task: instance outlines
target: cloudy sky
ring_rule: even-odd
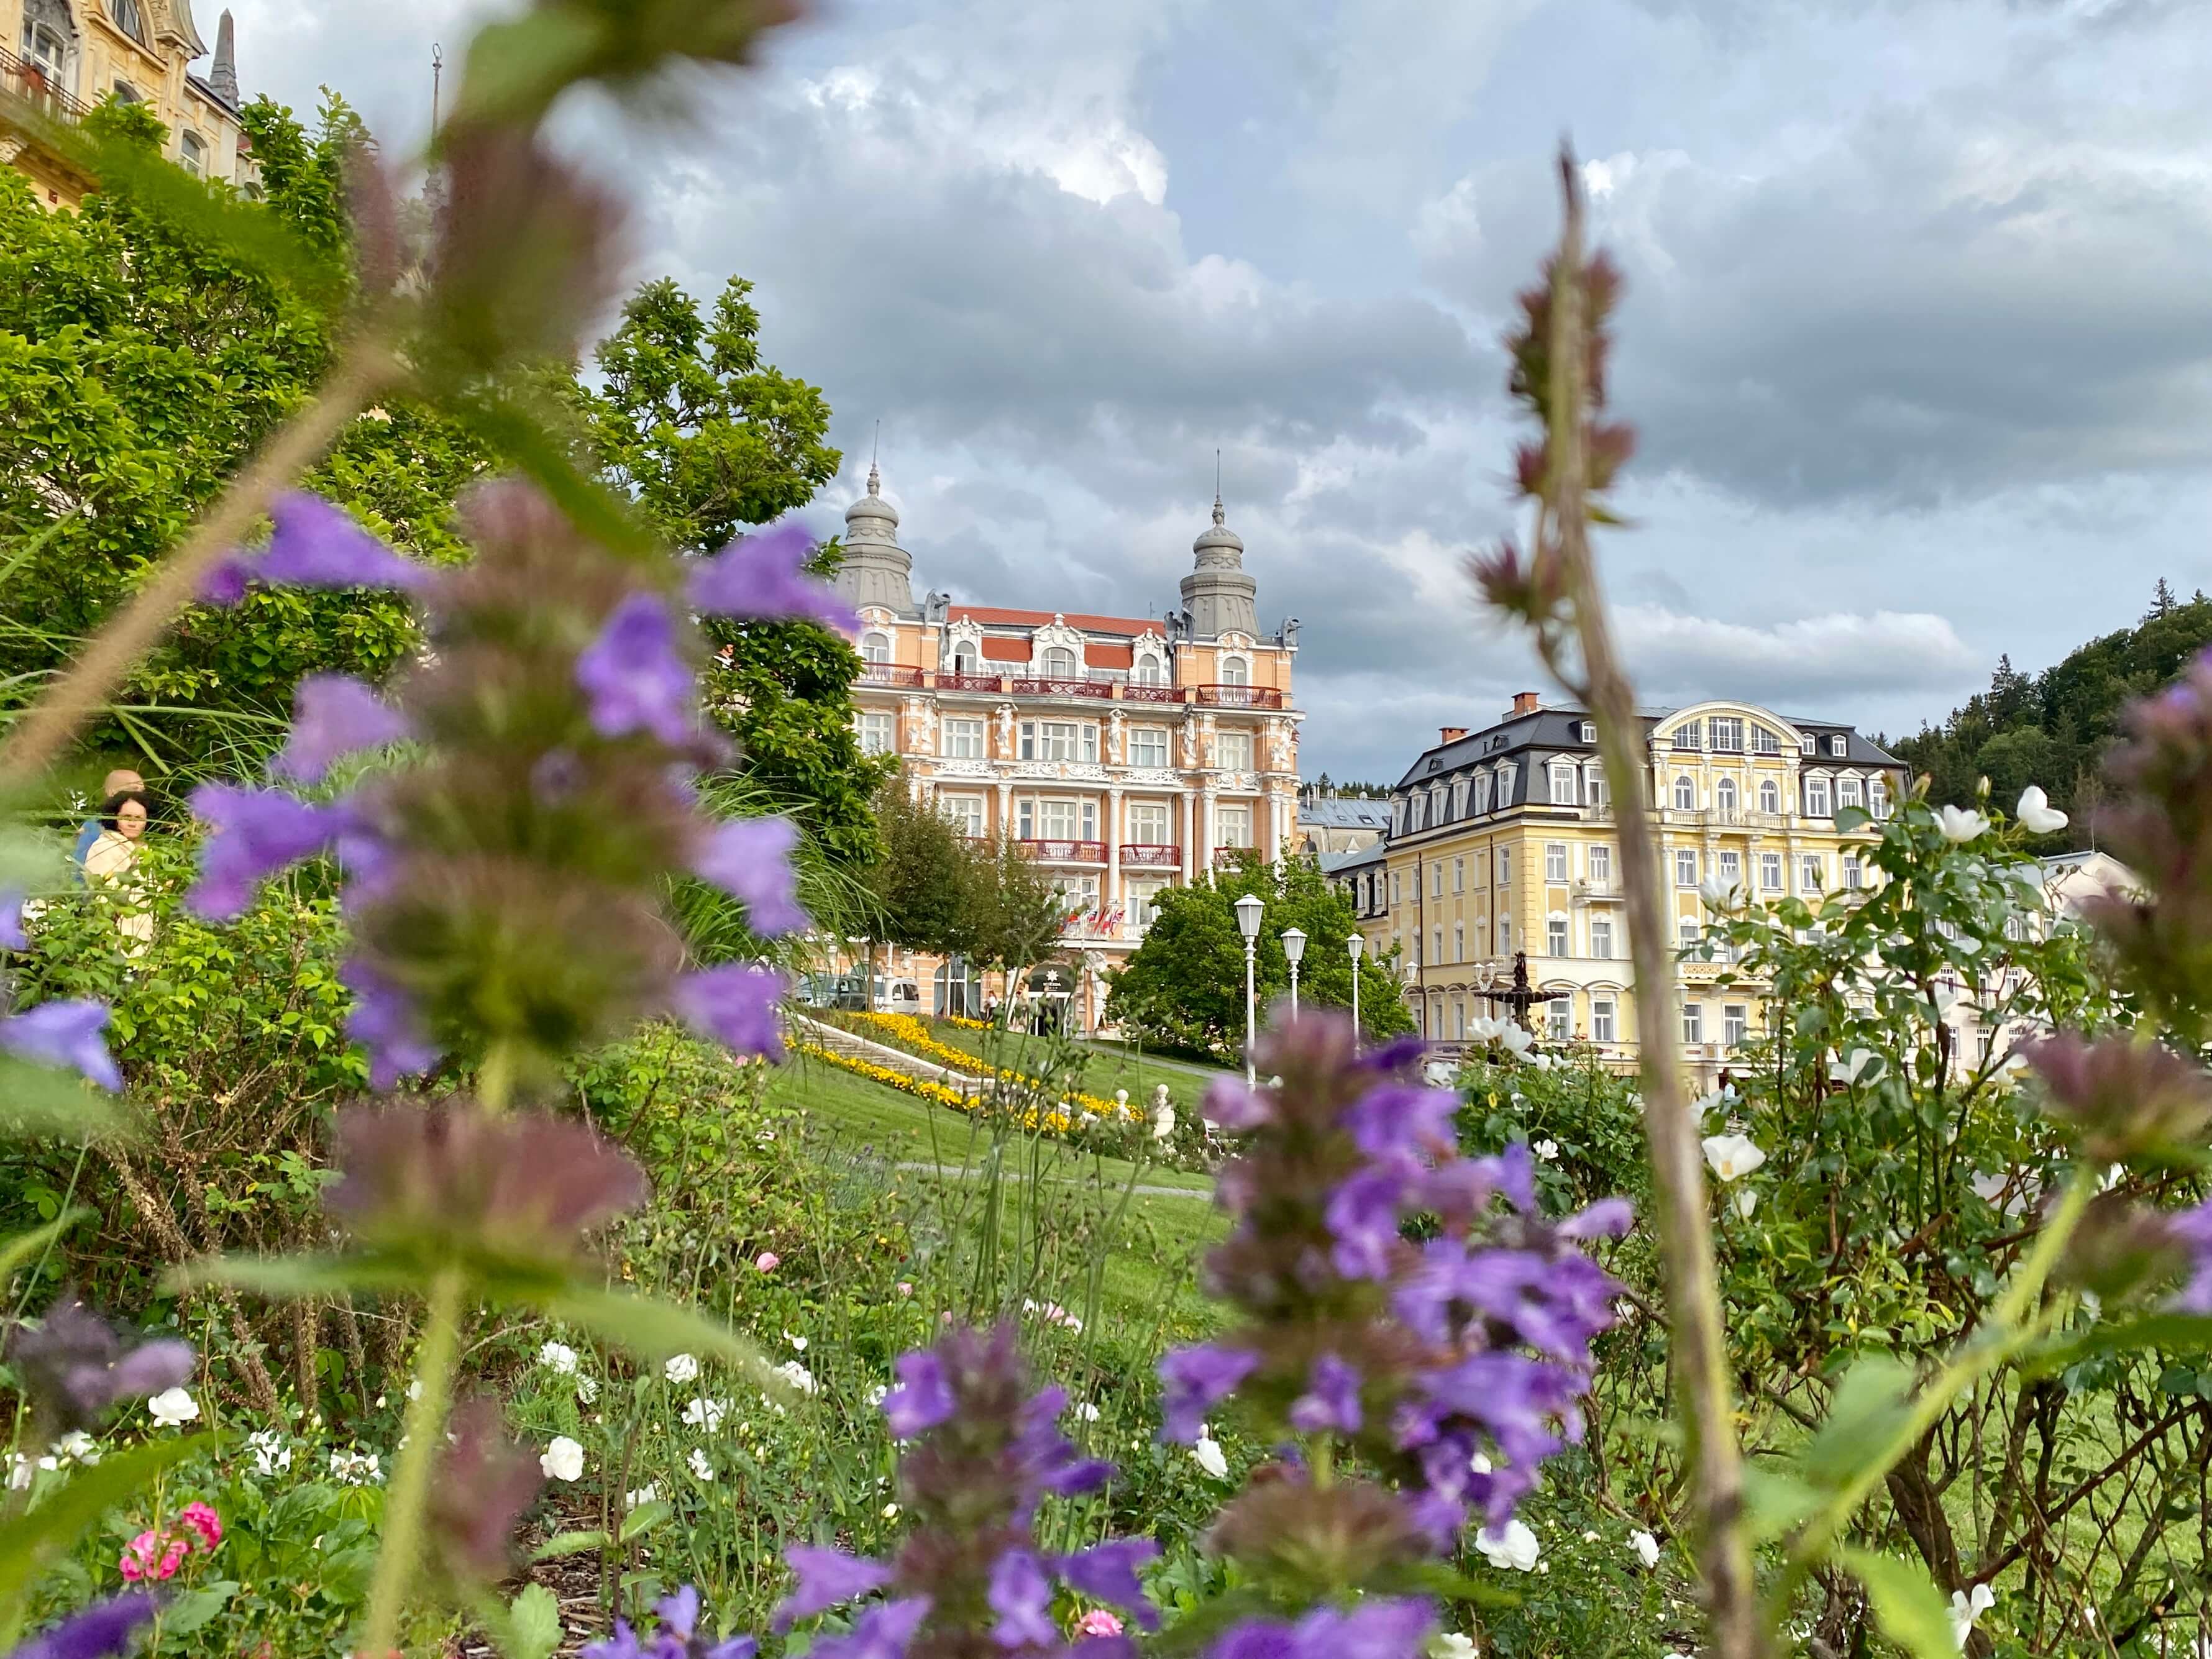
[[[1515,432],[1496,341],[1555,227],[1549,158],[1564,133],[1587,160],[1597,230],[1629,273],[1614,385],[1642,446],[1601,558],[1642,690],[1653,702],[1731,694],[1890,732],[1912,728],[1983,684],[2001,651],[2030,669],[2140,615],[2161,574],[2185,592],[2206,582],[2212,487],[2212,14],[2197,0],[841,0],[778,40],[759,72],[715,84],[696,131],[641,135],[589,109],[573,112],[568,137],[635,204],[639,276],[672,274],[703,297],[733,272],[755,279],[770,358],[826,388],[848,466],[817,516],[826,532],[865,472],[874,423],[918,581],[978,602],[1150,615],[1172,604],[1212,497],[1216,448],[1266,624],[1300,617],[1305,771],[1394,778],[1441,725],[1481,725],[1540,677],[1528,653],[1478,613],[1462,562],[1513,525],[1503,481]],[[471,0],[235,0],[243,82],[304,106],[333,84],[397,146],[428,121],[431,44],[457,58]]]

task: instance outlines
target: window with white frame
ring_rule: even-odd
[[[1863,781],[1856,775],[1838,776],[1836,784],[1836,801],[1838,811],[1847,808],[1863,808]]]
[[[1760,856],[1760,884],[1763,890],[1778,892],[1784,887],[1784,854],[1778,853],[1762,853]]]
[[[1744,748],[1744,721],[1739,717],[1715,716],[1707,720],[1709,748],[1715,752],[1728,753],[1741,753]]]
[[[1440,826],[1446,822],[1446,792],[1443,786],[1440,783],[1431,788],[1429,799],[1429,816],[1431,826]]]
[[[1857,856],[1846,854],[1842,860],[1843,884],[1846,890],[1860,890],[1863,886],[1863,869],[1861,860]]]
[[[1399,871],[1391,871],[1390,878],[1391,902],[1395,905],[1402,902],[1402,872]]]
[[[1831,816],[1830,780],[1824,775],[1810,775],[1805,781],[1806,810],[1808,816],[1824,817]]]
[[[1595,1042],[1609,1043],[1617,1041],[1617,1018],[1615,1000],[1610,997],[1594,997],[1591,1005],[1591,1037]]]
[[[1504,957],[1510,956],[1513,949],[1511,923],[1507,918],[1502,916],[1498,919],[1496,926],[1498,955]]]
[[[1754,724],[1751,729],[1751,746],[1753,753],[1771,755],[1781,753],[1781,743],[1778,734],[1763,726]]]
[[[1488,772],[1476,774],[1474,781],[1474,811],[1478,816],[1490,812],[1492,792],[1492,779]]]
[[[1594,744],[1596,740],[1596,727],[1593,721],[1585,720],[1577,723],[1577,738],[1579,742]]]
[[[1463,776],[1455,780],[1452,787],[1451,798],[1451,815],[1455,819],[1466,816],[1468,800],[1469,783],[1468,779]]]
[[[1829,753],[1832,757],[1839,758],[1845,757],[1847,750],[1847,741],[1845,737],[1840,734],[1834,734],[1829,738]]]
[[[894,716],[888,712],[862,711],[855,715],[855,732],[862,752],[871,755],[886,755],[894,752],[896,731]]]
[[[961,641],[953,647],[950,665],[951,672],[957,675],[970,676],[979,674],[981,671],[976,647],[972,641]]]
[[[1071,647],[1052,647],[1046,649],[1039,659],[1039,669],[1043,678],[1072,679],[1077,677],[1078,668],[1075,653]]]
[[[1443,862],[1439,860],[1431,862],[1430,866],[1431,875],[1431,896],[1440,900],[1443,896],[1443,881],[1444,867]]]
[[[1723,1008],[1722,1042],[1729,1048],[1741,1047],[1746,1041],[1748,1030],[1748,1006],[1742,1004],[1723,1004]]]
[[[1129,728],[1127,735],[1129,765],[1163,769],[1170,764],[1170,734],[1166,727],[1141,726]]]
[[[1465,946],[1465,927],[1463,922],[1455,922],[1453,927],[1451,962],[1457,963],[1466,961]]]
[[[1027,841],[1096,842],[1098,838],[1097,799],[1093,799],[1023,796],[1016,800],[1018,838]]]
[[[1672,738],[1672,746],[1675,750],[1695,751],[1703,748],[1703,722],[1698,720],[1685,721],[1676,728]]]
[[[1247,848],[1253,847],[1252,811],[1249,804],[1224,804],[1217,808],[1217,823],[1216,843],[1218,847]]]
[[[1497,852],[1498,884],[1501,886],[1510,885],[1512,880],[1512,848],[1501,847]]]
[[[1567,843],[1552,842],[1545,846],[1545,878],[1547,882],[1564,883],[1569,878],[1569,848]]]
[[[1243,687],[1249,684],[1249,665],[1243,657],[1224,657],[1220,662],[1221,684],[1231,687]]]
[[[1097,757],[1097,729],[1095,725],[1077,722],[1028,720],[1020,723],[1018,730],[1018,758],[1027,761],[1096,763]]]
[[[1423,793],[1416,793],[1411,798],[1409,819],[1407,826],[1408,831],[1416,833],[1423,830],[1425,816],[1427,796]]]
[[[1737,783],[1733,778],[1723,777],[1716,783],[1714,801],[1716,809],[1726,817],[1732,819],[1737,812],[1739,805],[1739,794]]]
[[[1455,856],[1452,861],[1451,890],[1456,894],[1465,890],[1465,860],[1463,856]]]
[[[1690,1045],[1702,1042],[1702,1005],[1693,1001],[1684,1001],[1681,1009],[1681,1041]]]
[[[1465,1039],[1467,1023],[1465,1001],[1463,998],[1455,997],[1452,1003],[1452,1034],[1455,1039]]]
[[[188,173],[197,178],[206,176],[208,148],[204,140],[195,132],[185,131],[179,137],[179,166]]]
[[[1593,915],[1589,922],[1590,955],[1596,959],[1611,960],[1614,956],[1614,930],[1612,917],[1605,915]]]
[[[1395,799],[1391,803],[1391,833],[1394,836],[1405,834],[1407,826],[1407,803],[1401,799]]]
[[[1549,799],[1552,804],[1568,805],[1576,804],[1576,767],[1569,762],[1554,762],[1548,768]]]
[[[957,718],[945,720],[943,724],[944,751],[948,759],[984,759],[988,755],[986,722],[980,719]]]
[[[1502,811],[1512,803],[1517,770],[1515,765],[1506,764],[1499,767],[1497,771],[1496,805]]]
[[[1781,810],[1781,800],[1779,785],[1776,780],[1769,778],[1760,781],[1758,795],[1759,811],[1767,815],[1778,815]]]
[[[1716,854],[1716,878],[1726,887],[1740,887],[1741,884],[1741,855],[1735,849],[1723,849]]]
[[[1173,843],[1173,833],[1170,826],[1170,808],[1166,803],[1155,801],[1133,801],[1126,808],[1128,823],[1127,838],[1130,843],[1141,846],[1166,846]]]
[[[1437,924],[1432,930],[1433,945],[1433,955],[1431,960],[1437,964],[1443,963],[1443,931],[1441,924]]]
[[[941,795],[938,798],[939,810],[963,836],[971,839],[979,839],[984,835],[985,802],[981,795]]]
[[[872,630],[864,634],[860,642],[860,652],[864,664],[872,666],[888,665],[891,659],[891,642],[889,636],[880,632]]]
[[[1217,733],[1216,755],[1218,767],[1223,769],[1240,772],[1251,770],[1253,750],[1253,736],[1249,731],[1224,731]]]
[[[1613,875],[1613,848],[1607,844],[1595,844],[1587,848],[1588,878],[1594,884],[1610,884]]]
[[[1547,953],[1556,957],[1564,957],[1569,955],[1571,951],[1568,918],[1562,915],[1553,915],[1547,920]]]
[[[1675,884],[1680,888],[1693,889],[1699,885],[1698,855],[1695,849],[1675,849],[1674,856]]]
[[[1124,884],[1125,903],[1130,922],[1140,930],[1148,928],[1157,918],[1158,898],[1167,884],[1160,880],[1128,881]]]
[[[1809,757],[1818,754],[1818,740],[1815,735],[1808,734],[1801,737],[1801,751],[1802,755]]]
[[[1678,937],[1680,946],[1686,951],[1697,948],[1703,940],[1703,927],[1699,921],[1692,916],[1678,918]]]
[[[1565,1042],[1571,1036],[1571,999],[1565,996],[1556,996],[1548,1002],[1547,1012],[1547,1030],[1548,1037],[1554,1042]]]
[[[1583,782],[1586,802],[1594,807],[1603,808],[1610,805],[1609,785],[1601,767],[1593,764],[1585,770]]]
[[[1822,857],[1816,853],[1801,855],[1800,884],[1801,892],[1818,892],[1824,887],[1825,880]]]
[[[1133,664],[1132,677],[1133,683],[1142,685],[1157,686],[1165,684],[1164,670],[1160,657],[1150,651],[1136,654]]]
[[[1674,809],[1680,811],[1691,811],[1696,808],[1696,791],[1693,781],[1686,775],[1678,776],[1674,785],[1672,799]]]
[[[1886,781],[1878,775],[1868,781],[1868,808],[1871,815],[1877,819],[1886,818],[1889,812],[1889,799]]]

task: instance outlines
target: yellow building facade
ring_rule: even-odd
[[[48,208],[76,208],[94,182],[43,137],[42,122],[74,124],[109,96],[145,105],[167,129],[167,154],[189,173],[253,190],[257,178],[249,143],[240,125],[240,103],[231,15],[222,13],[213,51],[198,32],[189,0],[0,0],[0,158],[30,178],[37,198]],[[191,67],[201,58],[210,59],[204,76]]]
[[[1540,1036],[1588,1042],[1603,1060],[1627,1064],[1636,1060],[1635,1005],[1613,801],[1588,714],[1522,695],[1503,721],[1477,732],[1447,727],[1401,780],[1392,797],[1392,827],[1382,845],[1328,871],[1349,898],[1374,953],[1396,956],[1419,1030],[1447,1053],[1466,1042],[1472,1022],[1503,1009],[1482,993],[1511,986],[1516,954],[1541,999],[1531,1018]],[[1702,936],[1707,884],[1735,888],[1759,902],[1859,888],[1873,879],[1861,856],[1870,830],[1839,830],[1836,815],[1853,806],[1885,817],[1904,786],[1904,765],[1844,723],[1791,719],[1747,702],[1715,701],[1645,716],[1648,793],[1656,807],[1663,881],[1679,945]],[[1725,960],[1681,963],[1681,1004],[1675,1015],[1686,1065],[1710,1077],[1759,1029],[1763,1012],[1754,988],[1720,985],[1735,971]]]

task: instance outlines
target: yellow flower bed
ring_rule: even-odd
[[[993,1066],[972,1053],[938,1042],[921,1021],[908,1015],[856,1012],[851,1017],[868,1023],[893,1037],[902,1046],[928,1059],[957,1070],[994,1077],[1007,1084],[1040,1090],[1045,1086],[1040,1081],[1008,1068]],[[1134,1121],[1139,1115],[1135,1108],[1077,1091],[1060,1102],[1103,1118]],[[979,1030],[994,1029],[965,1021],[953,1022]]]
[[[917,1078],[802,1040],[794,1045],[801,1054],[884,1085],[954,1109],[969,1112],[978,1104],[975,1098],[933,1079]],[[1073,1126],[1068,1115],[1060,1111],[1041,1113],[1033,1108],[1020,1115],[1023,1127],[1065,1133]]]

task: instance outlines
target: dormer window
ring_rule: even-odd
[[[1808,757],[1818,755],[1818,738],[1813,735],[1806,735],[1802,738],[1801,742],[1802,753]]]
[[[981,672],[976,647],[972,642],[963,641],[955,647],[951,659],[951,669],[954,673],[961,675],[977,675]]]
[[[1584,720],[1577,723],[1577,738],[1580,742],[1592,744],[1596,741],[1596,728],[1594,721]]]
[[[1041,661],[1042,674],[1046,678],[1071,679],[1077,677],[1077,664],[1074,652],[1066,647],[1052,647],[1044,651]]]
[[[1808,816],[1818,817],[1831,817],[1830,781],[1826,775],[1814,775],[1808,777],[1805,786],[1806,798],[1806,811]]]
[[[1552,804],[1571,805],[1576,803],[1576,783],[1575,769],[1571,762],[1553,762],[1548,769],[1549,794]]]
[[[1487,814],[1492,810],[1492,779],[1488,771],[1477,774],[1474,780],[1474,810],[1477,815]]]
[[[1162,663],[1158,655],[1148,652],[1138,655],[1134,661],[1132,678],[1135,684],[1150,686],[1162,685],[1165,683]]]
[[[1847,740],[1844,735],[1837,734],[1829,738],[1829,751],[1832,757],[1841,758],[1847,754]]]

